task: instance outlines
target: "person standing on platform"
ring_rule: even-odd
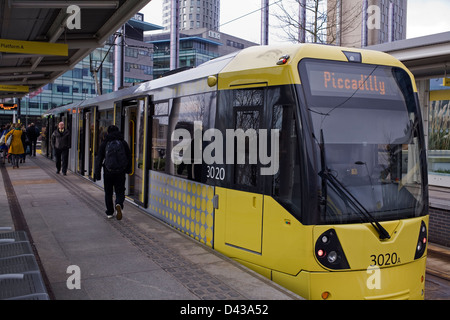
[[[1,125],[0,136],[2,139],[2,141],[0,145],[0,154],[2,155],[1,160],[2,164],[5,164],[8,153],[8,147],[6,143],[6,138],[5,140],[6,135],[9,131],[10,127],[9,123],[8,125]]]
[[[12,139],[8,152],[11,155],[12,159],[11,161],[13,165],[13,169],[18,168],[19,168],[19,160],[22,156],[24,152],[24,149],[22,141],[22,137],[23,131],[22,131],[20,123],[16,123],[13,129],[8,132],[5,137],[5,141],[8,141],[8,138],[12,135]]]
[[[63,176],[67,174],[69,151],[71,147],[71,139],[69,130],[65,129],[64,122],[60,122],[57,129],[53,133],[51,137],[51,141],[54,151],[55,149],[56,164],[57,173],[58,175],[62,169]]]
[[[122,220],[122,211],[124,207],[126,174],[132,173],[132,158],[130,149],[128,144],[124,139],[122,134],[117,126],[112,125],[107,128],[107,134],[99,147],[99,151],[95,161],[94,170],[94,181],[101,179],[101,170],[103,166],[103,179],[105,195],[106,213],[108,219],[113,218],[115,212],[117,220]],[[114,207],[113,196],[114,191],[116,195]]]
[[[23,125],[22,124],[21,131],[22,129],[22,134],[21,138],[23,146],[24,152],[21,156],[20,163],[24,163],[26,162],[26,158],[27,150],[29,147],[29,141],[25,126]]]
[[[38,138],[40,134],[38,129],[36,128],[34,123],[31,123],[29,127],[27,129],[27,135],[29,140],[30,148],[30,157],[33,156],[35,157],[36,156],[36,152],[37,138]]]

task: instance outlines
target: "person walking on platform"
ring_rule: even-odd
[[[8,153],[8,147],[6,143],[6,138],[5,140],[6,135],[9,131],[10,127],[9,123],[8,125],[1,125],[0,134],[1,140],[0,144],[0,148],[1,160],[0,160],[2,164],[5,164]]]
[[[37,138],[39,137],[40,133],[38,129],[36,128],[34,123],[31,123],[27,130],[26,130],[29,141],[30,149],[30,157],[33,156],[35,157],[36,156],[36,152]]]
[[[94,164],[94,181],[101,179],[101,170],[103,166],[103,179],[105,195],[106,213],[108,219],[113,219],[115,211],[117,220],[122,220],[122,211],[124,207],[126,174],[132,173],[132,158],[130,149],[122,134],[117,126],[112,125],[107,128],[107,134],[99,147],[99,151]],[[114,208],[113,195],[114,191],[116,195]]]
[[[67,174],[69,151],[71,147],[71,141],[70,134],[69,130],[66,130],[65,127],[64,122],[60,122],[57,129],[53,133],[51,137],[51,141],[54,151],[55,149],[56,164],[57,173],[58,175],[62,169],[63,176]]]
[[[12,139],[8,152],[11,155],[12,159],[13,169],[18,168],[19,168],[19,160],[22,156],[24,152],[23,144],[22,141],[22,137],[23,131],[22,131],[20,123],[16,123],[13,130],[11,130],[7,133],[5,137],[5,141],[8,141],[9,138],[12,134]]]
[[[29,141],[27,133],[25,128],[24,125],[22,125],[21,130],[22,130],[22,134],[21,138],[23,146],[24,152],[21,156],[20,163],[25,163],[26,161],[27,148],[29,147]]]

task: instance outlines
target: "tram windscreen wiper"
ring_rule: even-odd
[[[326,208],[327,194],[327,183],[330,183],[337,191],[338,189],[340,195],[342,195],[355,210],[358,213],[368,222],[373,226],[378,233],[381,240],[390,239],[390,236],[386,229],[373,217],[370,213],[356,198],[338,179],[331,174],[329,169],[326,164],[325,155],[325,146],[323,134],[323,130],[321,130],[321,140],[320,144],[321,158],[322,170],[319,174],[322,179],[322,200],[321,202],[325,201],[325,206]]]

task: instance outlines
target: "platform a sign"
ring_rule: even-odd
[[[12,85],[0,85],[0,91],[15,92],[23,92],[27,93],[29,92],[29,88],[28,86]]]
[[[0,52],[17,53],[28,54],[47,55],[68,56],[68,45],[66,44],[51,43],[45,42],[27,41],[4,39],[0,39]]]

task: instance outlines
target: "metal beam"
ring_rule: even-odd
[[[43,85],[49,82],[49,79],[47,78],[44,79],[30,80],[29,80],[24,83],[22,80],[18,81],[1,81],[0,79],[0,84],[15,86],[19,86],[24,85],[26,86],[31,85]]]
[[[29,9],[33,8],[46,9],[51,9],[66,8],[70,5],[76,5],[81,8],[100,9],[117,9],[119,5],[119,1],[75,1],[77,0],[71,1],[35,1],[19,0],[10,1],[10,7],[15,8],[25,8]]]
[[[34,70],[32,71],[37,72],[48,72],[63,71],[69,69],[69,65],[67,64],[58,64],[56,65],[49,65],[39,66]],[[31,66],[27,66],[29,67],[4,67],[0,68],[0,74],[17,73],[22,73],[31,72]]]
[[[180,10],[179,0],[171,0],[171,5],[170,40],[170,70],[174,70],[178,68],[179,64],[179,8]]]
[[[45,74],[40,73],[38,74],[29,74],[25,75],[21,74],[13,75],[0,75],[0,81],[5,80],[17,79],[30,78],[41,78],[45,77]]]
[[[419,47],[411,48],[409,49],[399,50],[385,51],[388,53],[403,62],[411,60],[430,58],[443,55],[448,55],[450,51],[450,42],[448,43],[438,44],[434,45]]]
[[[268,45],[269,43],[269,0],[261,0],[261,45]]]

